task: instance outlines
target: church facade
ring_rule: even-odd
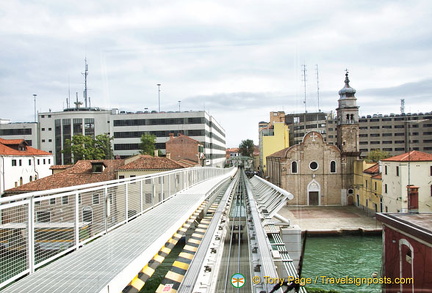
[[[268,180],[293,194],[295,198],[288,203],[292,205],[345,205],[352,204],[354,193],[354,162],[359,159],[359,139],[358,108],[355,95],[356,90],[350,86],[347,72],[345,76],[345,85],[339,92],[339,96],[337,112],[337,145],[327,144],[320,132],[312,131],[304,136],[302,142],[279,151],[267,157]]]

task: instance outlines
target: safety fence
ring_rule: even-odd
[[[22,194],[0,198],[0,289],[24,275],[33,273],[36,269],[67,253],[77,249],[88,242],[107,233],[111,230],[130,221],[167,200],[176,193],[208,179],[230,172],[232,169],[206,168],[190,168],[103,182]]]

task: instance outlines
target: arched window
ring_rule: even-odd
[[[31,175],[29,178],[29,182],[32,182],[33,181],[33,177]]]
[[[291,173],[296,173],[298,172],[297,163],[298,162],[294,161],[291,163]]]
[[[336,173],[336,163],[335,161],[331,161],[330,164],[330,172],[332,173]]]

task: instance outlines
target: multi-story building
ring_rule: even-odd
[[[410,150],[415,150],[432,153],[432,112],[427,113],[419,113],[397,114],[384,115],[380,114],[361,116],[359,119],[359,140],[360,150],[363,156],[367,154],[370,150],[378,149],[389,152],[393,156],[407,152]],[[336,128],[331,126],[336,124],[336,119],[329,119],[327,123],[327,141],[335,145],[337,138]]]
[[[364,210],[369,214],[373,214],[383,211],[382,196],[382,177],[380,172],[378,163],[368,163],[363,160],[359,160],[355,162],[354,183],[354,190],[355,196],[354,200],[356,205]]]
[[[411,151],[407,153],[381,160],[382,186],[382,194],[383,198],[384,212],[407,212],[414,209],[411,205],[417,205],[416,212],[432,212],[432,154],[416,151]],[[417,197],[414,201],[409,192],[408,187],[415,187],[417,191]]]
[[[47,112],[39,113],[40,143],[42,149],[53,153],[57,164],[71,163],[71,159],[61,152],[65,144],[66,140],[77,134],[95,136],[99,134],[107,134],[113,137],[113,145],[114,155],[125,158],[139,153],[140,138],[144,133],[156,135],[156,148],[165,153],[165,144],[169,139],[170,132],[176,135],[180,133],[188,136],[204,145],[204,155],[206,159],[205,165],[224,167],[226,143],[225,136],[225,131],[215,118],[204,111],[166,112],[120,112],[116,109],[110,110],[104,110],[97,108],[70,108],[60,112]]]
[[[379,149],[387,152],[392,156],[398,155],[413,150],[424,151],[422,152],[432,153],[432,111],[425,113],[389,114],[380,114],[368,115],[359,117],[359,145],[362,156],[366,156],[371,150]],[[289,126],[290,132],[290,145],[297,144],[301,142],[305,134],[311,131],[316,131],[322,134],[327,143],[336,145],[337,141],[337,119],[332,112],[317,112],[315,113],[307,113],[287,114],[285,117],[285,123]]]
[[[316,131],[321,133],[324,139],[326,139],[326,128],[327,118],[332,117],[331,113],[317,112],[305,112],[307,113],[289,114],[285,115],[285,122],[288,126],[290,131],[290,145],[293,145],[301,143],[305,134],[311,131]]]
[[[0,196],[6,190],[12,188],[17,187],[40,178],[41,178],[51,175],[50,167],[53,163],[53,157],[50,153],[30,147],[24,139],[0,139]]]
[[[259,171],[266,175],[267,165],[266,161],[268,156],[289,146],[289,130],[287,126],[284,121],[285,112],[270,112],[270,121],[265,128],[264,123],[260,123],[259,139],[260,155],[260,164]]]
[[[0,138],[7,139],[24,139],[28,145],[39,149],[38,142],[38,126],[37,122],[12,122],[8,119],[0,119]]]

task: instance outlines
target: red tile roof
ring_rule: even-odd
[[[0,155],[9,156],[33,156],[37,155],[41,156],[52,155],[51,153],[47,152],[28,146],[27,142],[25,140],[21,139],[4,139],[0,138]],[[24,150],[20,150],[21,147]]]
[[[377,163],[368,168],[363,171],[364,173],[373,174],[379,173],[379,164]]]
[[[119,170],[168,170],[175,169],[184,168],[184,166],[173,160],[165,157],[155,157],[148,155],[140,155],[134,160],[119,168]]]
[[[384,159],[381,160],[384,161],[403,162],[407,162],[409,161],[413,162],[428,161],[432,161],[432,154],[427,153],[419,151],[410,151],[410,152],[399,155]]]
[[[80,160],[72,167],[66,169],[65,171],[51,175],[5,191],[5,195],[9,195],[11,194],[46,190],[65,187],[100,182],[107,181],[116,179],[116,171],[120,166],[124,165],[124,160]],[[100,173],[92,173],[92,162],[102,162],[106,167],[104,171]]]

